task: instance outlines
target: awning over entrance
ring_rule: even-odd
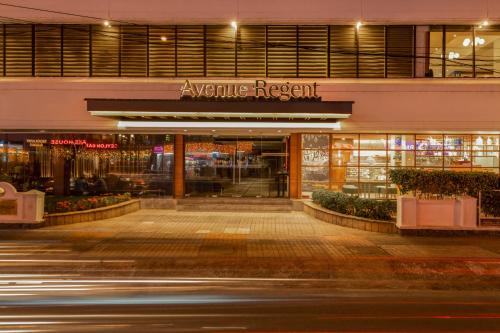
[[[280,101],[270,101],[254,99],[229,101],[181,100],[135,99],[98,99],[86,98],[88,112],[95,116],[110,117],[122,120],[149,121],[153,120],[157,121],[198,122],[224,121],[239,122],[257,121],[274,122],[285,122],[306,121],[316,123],[333,123],[340,119],[345,119],[351,117],[353,101],[312,101],[304,100],[284,102]]]

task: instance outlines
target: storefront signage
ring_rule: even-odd
[[[317,95],[317,88],[318,86],[316,82],[309,84],[284,82],[286,83],[269,83],[265,80],[257,80],[253,83],[196,83],[186,80],[180,91],[180,97],[197,99],[199,98],[232,99],[252,97],[260,99],[287,101],[302,99],[320,100],[320,96]]]
[[[54,139],[50,140],[50,145],[72,145],[85,146],[85,148],[92,149],[118,149],[118,144],[114,143],[98,143],[88,142],[85,140],[81,140],[75,139],[77,140],[69,139]]]
[[[47,144],[47,139],[34,139],[28,138],[30,139],[26,139],[26,143],[28,143],[30,147],[43,147],[44,144]]]

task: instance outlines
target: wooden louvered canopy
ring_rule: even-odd
[[[415,62],[415,26],[395,26],[367,25],[359,29],[352,25],[242,25],[235,29],[229,25],[121,25],[105,26],[101,25],[45,24],[0,24],[0,76],[89,77],[243,77],[297,78],[414,77]]]
[[[295,101],[291,102],[267,101],[256,99],[226,101],[172,100],[150,99],[98,99],[86,98],[88,112],[95,116],[110,117],[121,120],[142,120],[149,121],[154,120],[177,121],[201,121],[205,122],[216,121],[267,121],[292,122],[296,121],[325,122],[333,123],[340,119],[350,118],[352,111],[352,101]]]

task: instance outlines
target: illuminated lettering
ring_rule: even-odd
[[[265,89],[266,85],[266,81],[262,80],[256,80],[255,83],[254,87],[255,91],[255,95],[258,99],[258,97],[263,97],[267,98],[268,96]],[[262,95],[261,93],[262,91]]]
[[[281,101],[289,101],[293,99],[298,99],[302,98],[309,99],[320,99],[317,93],[317,83],[307,84],[300,84],[287,82],[285,83],[274,83],[269,85],[265,80],[255,80],[253,85],[246,83],[193,83],[186,79],[181,88],[181,97],[229,99],[238,98],[243,98],[249,95],[256,98],[273,99],[277,99]]]

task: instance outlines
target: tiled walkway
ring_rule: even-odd
[[[49,269],[58,272],[72,272],[85,273],[89,271],[109,273],[118,270],[127,274],[214,276],[281,276],[341,278],[346,280],[359,278],[376,280],[391,279],[410,280],[426,274],[435,280],[440,281],[443,275],[455,281],[469,281],[472,276],[495,280],[500,285],[500,240],[496,237],[411,237],[362,231],[324,223],[301,212],[285,213],[181,212],[165,210],[142,210],[122,217],[106,220],[28,230],[0,230],[0,269],[4,272],[29,272]]]
[[[81,254],[88,256],[121,257],[211,257],[215,256],[281,258],[335,258],[361,256],[378,257],[382,256],[413,257],[467,257],[500,258],[500,240],[494,237],[488,238],[466,237],[404,237],[397,235],[372,233],[324,223],[300,212],[286,213],[186,212],[179,212],[168,210],[141,210],[141,211],[113,219],[44,228],[35,230],[7,231],[8,238],[31,239],[47,239],[71,242],[75,242],[75,249],[78,250],[78,241],[92,241],[94,245],[82,250]]]

